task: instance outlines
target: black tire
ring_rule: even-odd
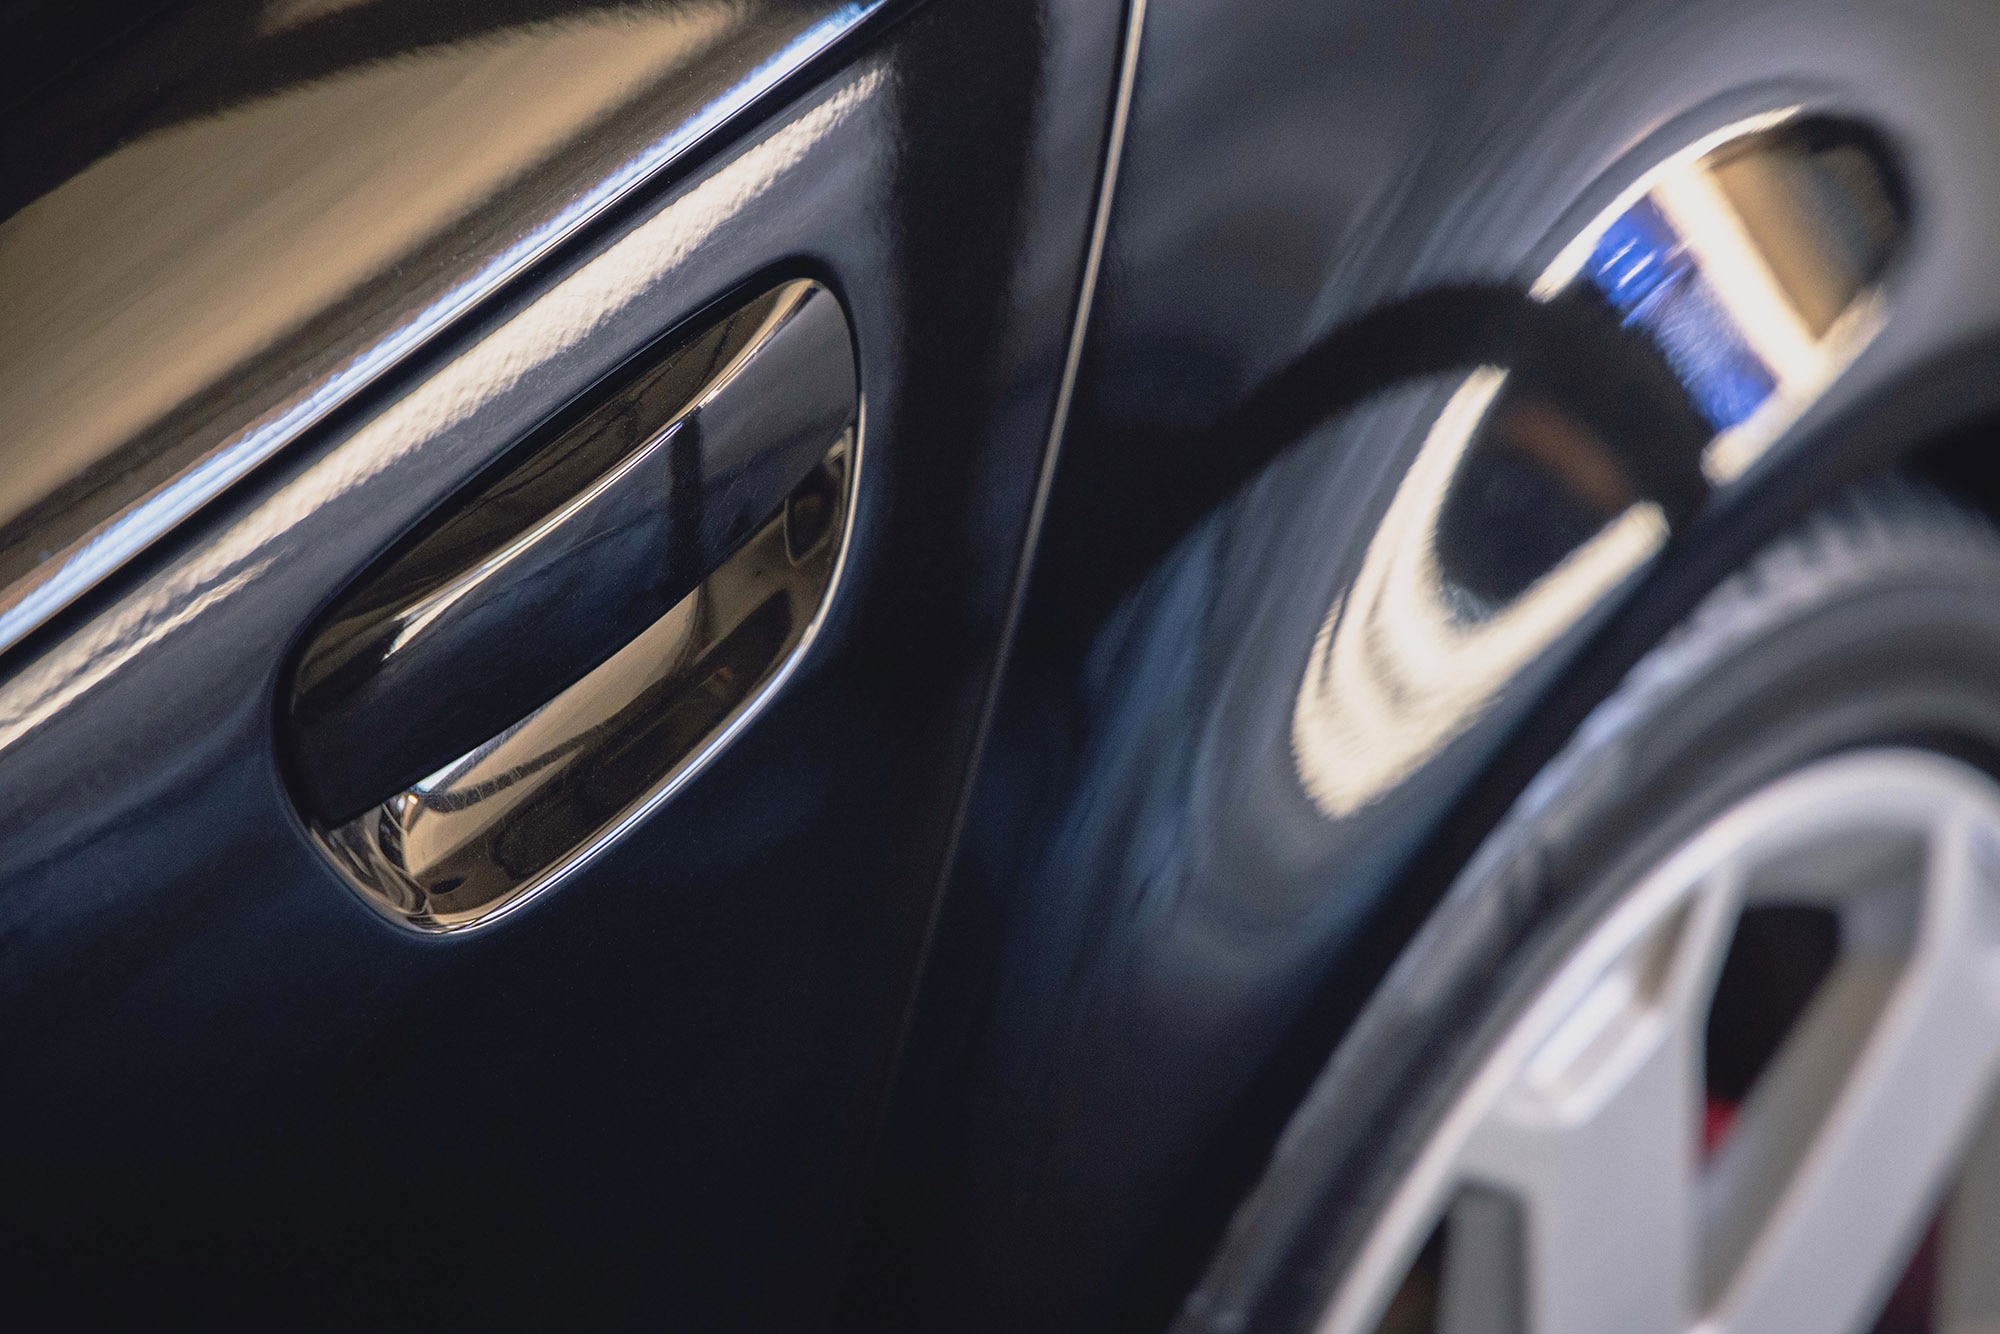
[[[1765,547],[1637,665],[1517,801],[1457,879],[1343,1038],[1280,1142],[1262,1181],[1238,1212],[1204,1282],[1181,1311],[1180,1330],[1280,1331],[1309,1329],[1426,1138],[1515,1015],[1575,943],[1643,872],[1733,802],[1784,774],[1832,753],[1878,744],[1919,745],[2000,770],[2000,534],[1986,519],[1920,483],[1885,476],[1853,488]]]

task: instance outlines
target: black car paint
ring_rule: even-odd
[[[647,213],[820,99],[880,79],[806,161],[824,191],[777,182],[619,327],[550,365],[462,450],[416,458],[366,496],[299,516],[269,572],[106,642],[102,680],[0,750],[0,1044],[7,1056],[8,1267],[94,1303],[357,1320],[753,1327],[837,1317],[857,1328],[1149,1326],[1169,1318],[1332,1039],[1437,887],[1583,709],[1738,555],[1836,481],[1991,410],[2000,287],[1973,258],[1996,253],[2000,163],[1986,156],[1978,84],[2000,61],[1993,35],[1937,6],[1928,25],[1859,5],[1420,4],[1150,3],[1106,257],[1044,530],[976,783],[962,795],[1047,445],[1104,147],[1125,13],[1106,0],[931,1],[837,50],[722,148],[513,286],[476,326],[297,447],[12,656],[10,687],[138,602],[409,386]],[[492,933],[442,944],[400,936],[351,900],[296,827],[272,757],[272,702],[291,639],[351,577],[483,462],[637,344],[759,272],[812,272],[840,290],[857,325],[867,417],[855,558],[828,634],[789,691],[699,782],[572,884]],[[1227,429],[1309,348],[1439,288],[1509,291],[1646,162],[1734,116],[1797,100],[1881,124],[1907,167],[1917,223],[1888,329],[1761,478],[1698,515],[1623,608],[1521,682],[1489,720],[1365,820],[1320,828],[1288,792],[1267,719],[1296,687],[1300,656],[1346,545],[1313,534],[1366,532],[1423,409],[1386,400],[1308,434]],[[1386,363],[1304,411],[1312,419],[1425,367],[1431,331],[1396,325]],[[361,59],[453,29],[415,5]],[[912,993],[918,1006],[885,1132],[876,1129]],[[87,154],[13,181],[31,194]],[[130,1288],[96,1281],[117,1255]]]
[[[1103,6],[936,3],[864,33],[792,96],[735,128],[730,148],[595,230],[391,386],[314,435],[13,656],[10,681],[18,707],[60,656],[92,643],[0,760],[6,1070],[6,1265],[16,1294],[58,1296],[79,1319],[178,1307],[223,1320],[337,1325],[658,1323],[760,1329],[823,1318],[854,1224],[856,1202],[1045,442],[1090,222],[1122,16]],[[864,476],[845,589],[813,654],[774,709],[665,815],[516,922],[444,947],[389,927],[357,901],[304,839],[273,758],[274,690],[295,636],[357,571],[527,428],[636,348],[751,278],[805,272],[834,286],[853,316],[864,397]],[[261,507],[339,454],[343,442],[649,215],[836,101],[846,108],[704,243],[564,354],[543,360],[473,422],[446,422],[435,442],[278,524]],[[262,521],[256,556],[184,598],[160,590]]]
[[[13,464],[0,479],[0,645],[10,645],[258,465],[288,447],[639,189],[698,162],[734,114],[809,77],[829,44],[888,11],[884,0],[811,0],[753,5],[576,4],[512,8],[321,3],[223,4],[208,0],[164,12],[9,116],[0,159],[23,190],[82,167],[6,219],[7,320],[0,321],[0,386],[9,402]]]
[[[2000,47],[1980,16],[1941,4],[1916,17],[1865,5],[1463,4],[1217,5],[1162,0],[1150,7],[1105,263],[1036,569],[952,878],[885,1171],[892,1229],[874,1292],[906,1325],[1158,1328],[1171,1321],[1333,1042],[1443,885],[1587,709],[1716,579],[1820,494],[1994,411],[1990,331],[2000,319],[2000,289],[1971,256],[1994,254],[2000,166],[1981,146],[1982,93]],[[1425,412],[1392,395],[1299,437],[1259,431],[1258,396],[1352,330],[1359,378],[1429,371],[1466,330],[1441,317],[1427,333],[1396,316],[1468,283],[1523,290],[1552,253],[1648,165],[1740,116],[1797,104],[1878,125],[1907,173],[1914,233],[1892,276],[1889,326],[1761,472],[1707,504],[1624,602],[1539,663],[1434,763],[1349,821],[1327,822],[1300,799],[1283,728],[1316,624],[1400,474],[1396,452]],[[1944,445],[1959,473],[1990,477],[1976,430]],[[1255,1327],[1255,1300],[1212,1305],[1212,1328]],[[1327,415],[1373,386],[1330,377],[1316,406]]]

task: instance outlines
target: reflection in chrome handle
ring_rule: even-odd
[[[671,350],[564,420],[494,480],[483,482],[420,537],[364,575],[308,636],[285,711],[294,788],[308,813],[328,826],[341,824],[498,734],[603,662],[661,617],[765,523],[855,419],[858,390],[847,324],[831,292],[803,279],[775,287],[671,345]]]
[[[570,408],[352,585],[306,636],[283,703],[281,737],[292,792],[314,838],[369,903],[399,923],[434,932],[460,929],[497,917],[565,874],[682,782],[744,722],[802,652],[831,592],[844,546],[858,446],[858,380],[849,325],[835,297],[819,283],[797,279],[768,289],[634,362]]]
[[[490,921],[564,876],[678,787],[743,724],[788,672],[810,637],[839,568],[850,505],[853,441],[849,432],[747,543],[631,643],[523,721],[338,828],[314,830],[322,845],[369,903],[398,922],[428,931],[453,931]]]

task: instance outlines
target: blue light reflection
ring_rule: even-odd
[[[1630,327],[1645,333],[1660,349],[1706,419],[1720,432],[1745,420],[1773,394],[1777,385],[1771,370],[1749,346],[1681,237],[1651,198],[1643,198],[1611,224],[1598,241],[1585,271],[1591,282]]]

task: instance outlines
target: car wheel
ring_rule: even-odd
[[[1182,1318],[1184,1328],[1485,1331],[1990,1329],[2000,1317],[2000,1129],[1985,1126],[2000,1064],[2000,783],[2000,533],[1981,516],[1911,480],[1881,477],[1849,491],[1765,548],[1640,662],[1524,793],[1460,875],[1333,1055]]]

